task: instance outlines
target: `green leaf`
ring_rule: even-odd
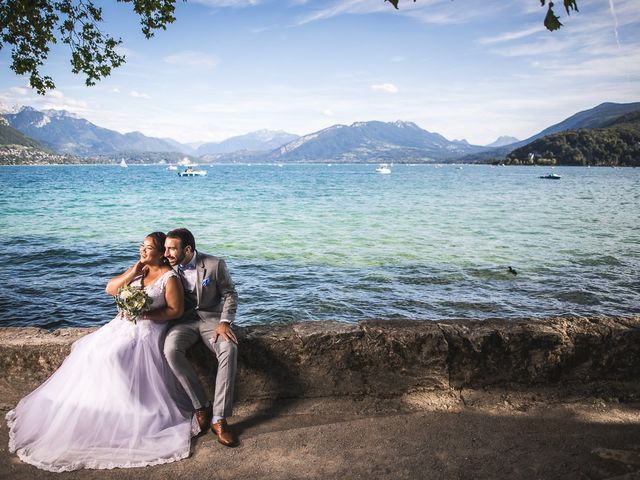
[[[546,16],[544,20],[544,25],[549,31],[553,31],[557,30],[563,26],[559,19],[555,14],[553,10],[553,6],[554,6],[553,2],[549,2],[548,10]]]
[[[570,14],[570,10],[574,10],[578,13],[578,9],[577,5],[576,0],[564,0],[564,4],[566,11],[568,15]]]

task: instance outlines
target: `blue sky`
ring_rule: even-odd
[[[58,88],[43,98],[28,88],[27,80],[9,71],[9,49],[0,50],[0,102],[5,108],[20,105],[68,110],[98,125],[122,132],[139,131],[150,136],[169,137],[182,142],[215,141],[265,128],[303,135],[334,125],[370,120],[410,120],[427,130],[483,146],[503,134],[525,138],[577,112],[607,101],[626,103],[640,101],[640,0],[577,0],[581,12],[567,15],[557,1],[564,28],[548,33],[541,24],[545,13],[538,0],[464,2],[460,0],[400,0],[400,11],[381,0],[194,0],[177,3],[176,22],[150,40],[144,39],[130,5],[101,0],[105,18],[103,30],[122,38],[127,63],[94,87],[84,87],[83,78],[70,73],[67,47],[56,45],[41,72],[52,75]]]

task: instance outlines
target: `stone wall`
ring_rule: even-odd
[[[640,317],[572,317],[535,320],[445,321],[365,321],[355,325],[333,322],[310,322],[237,328],[240,345],[237,396],[238,401],[253,401],[263,399],[366,395],[390,397],[421,389],[478,388],[509,385],[526,386],[542,386],[597,382],[637,382],[640,377]],[[0,328],[0,390],[3,402],[14,403],[49,376],[65,358],[73,342],[94,329],[63,329],[50,332],[35,328],[10,328]],[[191,353],[203,382],[211,388],[215,365],[215,359],[203,345],[197,345]]]

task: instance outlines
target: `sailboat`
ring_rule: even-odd
[[[125,168],[129,167],[128,166],[126,162],[123,157],[120,163],[120,167]]]

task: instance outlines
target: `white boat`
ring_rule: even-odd
[[[553,173],[549,173],[551,174],[541,176],[538,178],[545,179],[557,180],[561,179],[561,176],[557,174]]]
[[[121,158],[120,167],[124,168],[128,168],[128,166],[125,160]]]
[[[167,170],[176,171],[178,170],[178,167],[175,165],[171,165],[166,168]]]
[[[388,164],[384,163],[382,163],[376,168],[376,172],[382,174],[390,174],[391,172],[391,170]]]
[[[206,170],[195,170],[192,166],[188,166],[184,171],[178,172],[179,177],[187,177],[204,176],[207,174]]]

